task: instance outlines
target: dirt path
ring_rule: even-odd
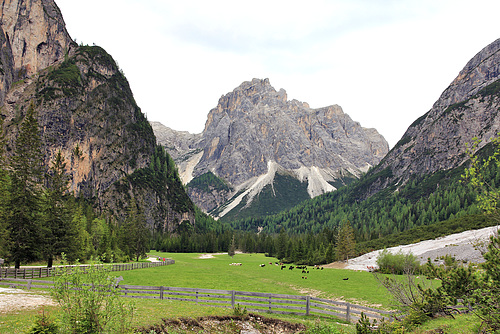
[[[48,293],[39,292],[35,293],[28,292],[20,289],[0,288],[0,314],[15,311],[21,311],[27,309],[31,309],[36,308],[43,305],[55,305],[57,304],[53,301]]]

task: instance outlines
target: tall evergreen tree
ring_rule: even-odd
[[[286,257],[287,249],[287,241],[288,237],[286,232],[285,232],[284,228],[281,228],[277,241],[276,250],[277,255],[276,253],[277,258],[281,261]]]
[[[233,259],[236,251],[236,247],[235,238],[234,234],[233,234],[231,243],[228,251],[228,255],[232,257]]]
[[[72,258],[79,251],[73,247],[77,245],[78,233],[76,226],[72,224],[72,217],[65,194],[68,188],[69,179],[65,171],[66,164],[60,150],[58,151],[47,176],[47,186],[45,198],[45,210],[44,224],[42,229],[44,240],[44,255],[48,262],[47,267],[52,267],[54,256],[60,255],[63,251]]]
[[[337,255],[340,261],[344,261],[344,260],[348,261],[349,257],[350,257],[354,254],[355,244],[354,233],[350,223],[349,221],[342,223],[339,229],[337,239]]]
[[[122,244],[121,249],[131,258],[135,257],[137,261],[149,251],[149,233],[144,215],[141,210],[137,207],[137,203],[133,197],[129,204],[128,214],[122,228]]]
[[[26,114],[25,118],[20,127],[18,136],[16,141],[14,154],[11,160],[11,180],[9,208],[10,214],[8,219],[11,242],[11,252],[10,257],[15,263],[15,267],[19,269],[21,261],[30,261],[38,259],[40,255],[41,219],[42,172],[43,164],[43,157],[41,147],[41,142],[34,104],[31,103]]]
[[[73,214],[71,224],[76,229],[77,233],[77,238],[74,242],[70,247],[72,251],[68,251],[67,256],[67,260],[72,263],[79,259],[86,259],[90,257],[93,249],[91,245],[90,236],[87,230],[88,221],[83,211],[84,211],[81,205],[75,204],[72,207]]]
[[[10,199],[10,181],[5,163],[4,154],[5,156],[5,142],[3,132],[2,120],[0,117],[0,258],[4,258],[8,257],[9,246],[10,238],[9,240],[8,219],[8,206]]]

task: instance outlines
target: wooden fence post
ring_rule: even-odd
[[[350,303],[347,303],[346,314],[346,321],[349,322],[350,322],[350,310],[351,306]]]
[[[234,310],[235,304],[235,290],[232,290],[231,293],[231,305]]]
[[[29,280],[27,286],[27,290],[30,290],[31,289],[32,281],[33,280]]]
[[[196,291],[196,304],[200,303],[199,302],[199,293],[200,292]]]
[[[309,316],[310,314],[310,296],[306,296],[306,316]]]
[[[269,295],[269,299],[268,303],[269,311],[270,313],[272,310],[272,302],[271,298],[272,300],[272,295]]]

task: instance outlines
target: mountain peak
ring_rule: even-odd
[[[408,129],[401,139],[378,166],[371,172],[375,174],[387,168],[391,169],[392,179],[384,182],[403,184],[411,177],[417,175],[431,174],[435,172],[451,169],[461,165],[469,158],[466,153],[466,144],[471,142],[473,137],[477,137],[482,140],[479,148],[488,143],[500,130],[500,123],[498,91],[500,84],[500,38],[483,49],[470,60],[439,98],[428,112],[416,120]]]
[[[342,183],[344,176],[357,177],[379,162],[388,151],[388,145],[384,138],[373,129],[367,130],[344,113],[339,105],[333,105],[318,109],[311,109],[308,104],[295,100],[288,101],[285,90],[276,91],[271,85],[269,79],[254,79],[243,83],[219,99],[218,105],[209,112],[204,131],[198,141],[186,137],[184,144],[169,140],[160,143],[169,148],[171,153],[179,156],[179,169],[184,180],[192,180],[210,173],[232,187],[237,193],[241,191],[247,197],[247,204],[266,186],[273,187],[274,177],[279,174],[286,174],[287,182],[303,189],[307,196],[313,197],[336,188],[334,184]],[[210,194],[197,193],[197,197],[201,199],[210,197],[214,192]],[[189,147],[184,156],[180,154],[179,147]],[[198,201],[198,205],[208,211],[211,209]],[[224,188],[226,199],[233,195]],[[221,203],[219,193],[213,202]],[[157,138],[163,137],[157,132]]]

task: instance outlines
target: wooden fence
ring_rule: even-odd
[[[60,266],[51,268],[43,267],[30,267],[17,269],[13,268],[4,268],[0,267],[0,278],[28,279],[52,277],[54,275],[62,268],[72,268],[76,266]],[[112,271],[123,271],[155,267],[174,264],[176,262],[171,259],[166,259],[165,261],[155,262],[141,262],[137,263],[115,264],[104,264],[100,265],[108,268]],[[84,271],[90,266],[87,265],[82,265],[78,266]]]
[[[362,311],[371,319],[391,318],[395,316],[393,312],[386,311],[349,303],[307,296],[251,292],[228,290],[205,289],[155,286],[119,285],[119,292],[122,297],[133,298],[145,298],[161,300],[171,300],[191,302],[214,307],[237,307],[245,308],[249,311],[284,314],[292,314],[343,318],[348,321],[355,322],[360,318]],[[51,288],[53,283],[49,281],[14,279],[0,279],[0,285],[6,285],[13,288]]]
[[[193,302],[198,304],[207,305],[215,307],[229,307],[233,308],[237,306],[244,307],[249,311],[288,314],[332,316],[346,319],[348,321],[357,321],[361,316],[362,311],[370,318],[378,319],[385,318],[390,319],[395,313],[386,311],[354,304],[309,296],[238,291],[232,290],[223,290],[173,287],[120,285],[120,291],[125,297],[134,298],[149,298],[163,300],[173,300]]]

